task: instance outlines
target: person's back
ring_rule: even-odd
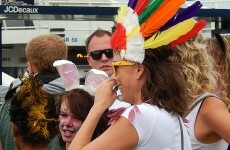
[[[57,60],[63,59],[67,59],[67,54],[68,50],[66,45],[62,39],[58,36],[52,35],[43,35],[35,38],[30,41],[27,45],[25,50],[28,61],[28,71],[29,75],[36,75],[41,82],[43,89],[48,93],[56,97],[60,94],[65,91],[65,87],[61,80],[55,67],[53,67],[53,62]],[[0,142],[1,140],[3,150],[16,149],[14,142],[11,128],[9,116],[9,111],[10,103],[15,93],[20,89],[21,83],[21,79],[15,79],[12,83],[10,88],[6,95],[5,100],[3,104],[0,109]],[[60,149],[60,146],[56,143],[58,143],[58,138],[56,137],[49,143],[50,149]]]

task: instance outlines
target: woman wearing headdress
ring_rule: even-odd
[[[185,16],[186,12],[180,13],[176,13],[179,8],[185,1],[181,0],[175,1],[158,1],[129,1],[128,7],[122,5],[118,13],[116,29],[112,37],[111,44],[114,51],[114,63],[113,61],[114,74],[112,78],[105,81],[97,88],[95,96],[95,102],[81,128],[70,145],[69,150],[80,149],[123,149],[150,150],[154,149],[161,150],[166,149],[175,150],[182,149],[187,150],[191,149],[191,145],[188,133],[181,117],[187,109],[188,98],[187,83],[185,82],[184,75],[181,73],[183,64],[180,61],[180,57],[179,52],[176,47],[172,47],[173,44],[186,41],[204,27],[196,28],[197,23],[192,19],[189,19],[194,15]],[[95,126],[104,110],[112,104],[116,97],[115,91],[113,89],[114,85],[118,86],[122,93],[123,100],[133,105],[128,108],[121,108],[110,115],[112,125],[100,136],[91,142],[91,137],[94,130]]]
[[[99,84],[104,80],[108,78],[108,75],[104,72],[99,70],[93,69],[87,72],[85,79],[85,85],[79,85],[80,80],[79,79],[78,71],[76,65],[69,61],[65,60],[59,60],[54,62],[54,66],[56,66],[59,73],[66,86],[66,91],[61,95],[57,105],[57,110],[59,117],[58,125],[59,131],[59,138],[60,144],[62,148],[67,150],[71,142],[83,123],[87,116],[90,110],[94,103],[94,93],[97,86]],[[108,124],[109,119],[107,116],[108,111],[105,111],[100,120],[93,134],[92,139],[93,140],[100,135],[109,127]]]
[[[22,85],[20,89],[16,94],[11,102],[11,105],[9,110],[10,118],[12,124],[13,134],[16,146],[20,150],[31,149],[35,150],[48,149],[48,145],[51,139],[55,136],[57,132],[56,127],[57,116],[55,107],[53,107],[55,104],[55,100],[52,96],[45,92],[42,88],[42,82],[35,76],[31,76],[22,80]]]

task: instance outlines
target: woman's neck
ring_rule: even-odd
[[[71,143],[66,142],[66,150],[68,150],[68,148],[70,144]]]

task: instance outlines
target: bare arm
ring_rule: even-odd
[[[107,149],[115,150],[120,149],[132,149],[138,142],[138,135],[133,125],[129,123],[129,121],[125,118],[121,117],[117,120],[115,124],[114,124],[98,138],[91,142],[91,138],[97,124],[100,118],[103,113],[108,107],[112,105],[112,104],[116,98],[116,92],[112,90],[112,88],[115,84],[113,80],[107,80],[97,88],[97,89],[95,97],[95,102],[82,126],[75,137],[71,143],[69,147],[69,150],[76,150],[85,149],[89,150],[100,149],[100,150]]]
[[[204,102],[202,108],[200,112],[200,115],[206,126],[209,130],[216,133],[222,138],[229,143],[230,143],[230,114],[226,106],[221,100],[217,100],[217,99],[213,97],[208,97]]]
[[[89,143],[83,147],[80,148],[77,144],[77,143],[72,142],[71,145],[72,146],[70,150],[74,149],[76,150],[80,149],[85,150],[119,150],[117,149],[122,150],[130,150],[134,148],[138,143],[138,135],[135,128],[134,127],[126,118],[122,117],[120,117],[113,125],[100,136],[93,141]]]

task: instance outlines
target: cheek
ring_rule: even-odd
[[[67,122],[69,124],[73,124],[73,126],[78,128],[79,127],[83,124],[83,122],[79,120],[73,119],[71,119],[59,118],[59,127],[62,126],[64,126]]]
[[[80,127],[83,123],[83,122],[79,120],[75,120],[71,123],[73,123],[74,127]]]
[[[92,68],[99,69],[100,69],[100,65],[99,67],[100,63],[100,61],[98,61],[92,60],[90,64],[92,67]]]
[[[66,123],[65,119],[66,121],[66,119],[60,117],[59,120],[59,125],[63,125],[65,121]]]

